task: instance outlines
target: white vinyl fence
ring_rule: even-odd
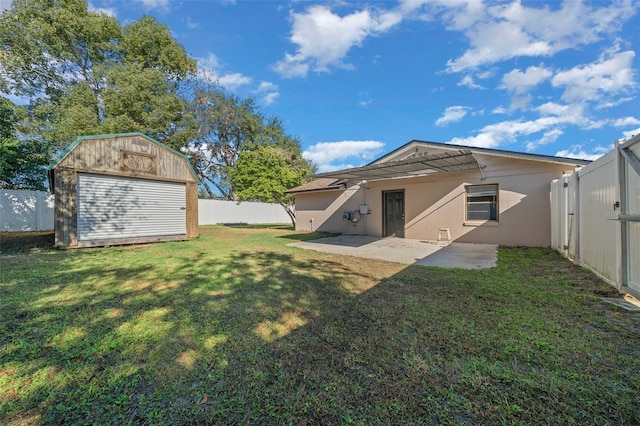
[[[620,291],[640,294],[640,135],[615,145],[614,149],[589,165],[552,182],[551,187],[552,247],[576,263],[589,268]]]
[[[38,191],[10,190],[0,190],[0,231],[37,231],[54,229],[54,196],[48,192]],[[199,225],[224,224],[289,224],[290,220],[283,207],[278,204],[273,204],[254,202],[238,202],[219,200],[199,199]]]
[[[54,196],[48,192],[40,191],[8,190],[0,190],[0,231],[33,231],[54,230]]]
[[[238,202],[221,200],[199,199],[198,212],[199,210],[199,225],[224,224],[280,224],[291,223],[290,219],[283,207],[278,204],[274,204],[254,202]]]

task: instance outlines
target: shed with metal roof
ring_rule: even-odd
[[[55,194],[54,221],[56,246],[65,248],[130,244],[195,238],[199,235],[198,224],[198,179],[187,157],[165,145],[141,133],[83,136],[77,138],[49,167],[49,180],[51,191]]]

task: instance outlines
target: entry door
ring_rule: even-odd
[[[405,213],[404,210],[404,190],[398,191],[387,191],[383,192],[384,212],[383,216],[384,220],[383,227],[385,236],[390,236],[394,235],[400,238],[404,238]]]

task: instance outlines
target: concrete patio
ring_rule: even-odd
[[[323,252],[375,259],[407,264],[415,264],[448,268],[479,269],[495,267],[497,260],[497,245],[487,244],[460,243],[454,242],[449,244],[433,241],[407,239],[392,237],[383,238],[357,235],[341,235],[308,241],[289,244],[291,246]]]

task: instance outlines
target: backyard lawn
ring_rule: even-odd
[[[611,287],[548,249],[501,248],[497,268],[475,271],[410,266],[288,248],[288,243],[319,236],[291,231],[288,227],[241,228],[206,226],[197,240],[146,245],[61,251],[50,248],[50,233],[17,239],[11,234],[2,234],[0,269],[0,424],[368,424],[638,424],[640,420],[640,316],[603,302],[598,297],[616,295]]]

